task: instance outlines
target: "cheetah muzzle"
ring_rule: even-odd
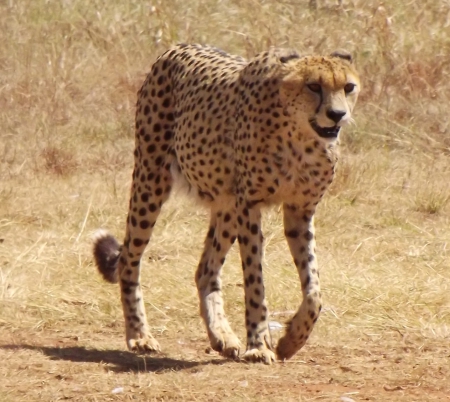
[[[141,259],[162,207],[177,181],[210,210],[210,219],[203,250],[195,275],[201,314],[206,327],[211,347],[226,357],[267,364],[292,357],[307,341],[320,314],[322,304],[315,244],[314,216],[316,208],[333,179],[338,158],[338,135],[342,126],[349,122],[360,90],[360,82],[350,54],[344,51],[337,51],[329,55],[301,56],[294,51],[279,49],[265,51],[248,60],[207,46],[181,44],[171,48],[155,61],[139,92],[136,106],[134,168],[125,238],[122,246],[108,233],[100,232],[94,243],[94,256],[99,271],[108,282],[119,282],[128,349],[139,352],[159,352],[160,345],[151,334],[146,315],[140,281]],[[275,347],[272,342],[268,324],[269,315],[262,270],[263,235],[261,228],[262,208],[268,205],[282,205],[284,232],[301,281],[302,302],[292,319],[288,321],[286,331]],[[225,315],[222,293],[221,270],[228,251],[238,239],[244,280],[246,344],[244,352]]]

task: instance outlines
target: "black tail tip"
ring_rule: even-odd
[[[121,250],[121,246],[113,236],[104,230],[100,230],[95,233],[94,238],[93,253],[95,262],[99,272],[106,281],[110,283],[118,283],[118,262]]]

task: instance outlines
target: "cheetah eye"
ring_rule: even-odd
[[[309,89],[310,90],[315,93],[321,93],[321,85],[316,83],[311,83],[313,84],[308,84],[307,86]]]
[[[345,85],[344,88],[345,93],[347,94],[351,93],[354,89],[356,85],[352,83],[349,83]]]

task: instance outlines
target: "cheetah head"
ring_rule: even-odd
[[[358,74],[354,68],[351,55],[344,51],[337,51],[328,56],[312,56],[279,58],[283,69],[280,92],[280,102],[286,114],[292,116],[299,124],[301,129],[305,130],[324,139],[332,140],[337,138],[341,127],[352,120],[351,115],[360,90],[360,82]]]

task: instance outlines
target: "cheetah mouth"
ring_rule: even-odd
[[[311,120],[313,121],[310,121],[311,126],[318,135],[323,138],[336,138],[338,135],[340,131],[340,126],[325,127],[321,127],[317,124],[315,120]]]

